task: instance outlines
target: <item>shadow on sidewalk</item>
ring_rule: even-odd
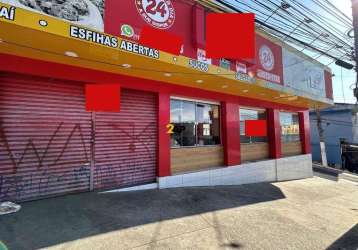
[[[338,250],[336,249],[345,250],[357,250],[358,248],[358,224],[357,224],[353,227],[341,237],[336,241],[329,247],[328,246],[327,250]]]
[[[23,203],[22,208],[18,213],[0,217],[0,239],[11,249],[36,249],[50,246],[91,236],[140,225],[194,215],[202,213],[237,207],[286,198],[280,189],[270,183],[261,183],[238,186],[226,187],[184,188],[116,193],[87,193]]]

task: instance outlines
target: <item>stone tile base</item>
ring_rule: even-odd
[[[263,182],[271,182],[298,179],[313,177],[311,153],[306,155],[302,155],[283,158],[243,164],[239,165],[207,170],[198,172],[181,174],[165,177],[158,178],[158,187],[161,188],[188,187],[203,186],[230,185],[236,185]]]

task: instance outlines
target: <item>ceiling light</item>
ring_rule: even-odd
[[[197,83],[203,83],[203,80],[196,80]]]
[[[122,64],[122,67],[126,68],[130,68],[133,67],[129,64]]]
[[[164,76],[169,77],[173,76],[172,75],[171,73],[164,73]]]
[[[45,20],[39,20],[40,27],[41,26],[45,27],[48,26],[48,22]]]
[[[177,61],[177,57],[173,57],[173,61]]]
[[[250,91],[246,89],[241,91],[244,93],[246,93]]]
[[[78,54],[72,51],[66,51],[64,54],[67,56],[76,58],[79,57]]]
[[[216,71],[219,73],[222,71],[219,69]]]
[[[222,88],[228,88],[228,85],[222,85]]]

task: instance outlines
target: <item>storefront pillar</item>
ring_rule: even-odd
[[[170,95],[167,93],[159,93],[158,96],[158,153],[158,177],[171,176],[170,165],[170,136],[168,132],[167,126],[170,122]]]
[[[310,132],[310,125],[309,116],[309,112],[307,109],[306,111],[300,112],[299,113],[299,122],[300,134],[302,149],[302,154],[310,154],[311,152]]]
[[[269,146],[270,158],[275,159],[281,158],[281,134],[280,121],[279,110],[273,109],[269,109],[267,110],[268,118],[268,130]]]
[[[240,125],[239,106],[238,104],[223,102],[221,106],[222,106],[222,124],[224,152],[224,161],[226,166],[232,166],[241,164],[240,143]]]

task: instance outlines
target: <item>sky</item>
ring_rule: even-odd
[[[335,102],[342,102],[355,103],[356,101],[353,95],[353,92],[350,87],[356,82],[356,72],[353,70],[347,70],[343,68],[338,66],[333,63],[329,66],[332,70],[334,75],[333,80],[333,84],[334,98]],[[334,5],[350,17],[352,17],[351,0],[330,0]],[[325,60],[329,62],[329,60]]]
[[[353,93],[351,87],[356,81],[356,72],[353,70],[348,70],[338,66],[333,63],[328,66],[332,69],[333,76],[333,85],[334,101],[337,102],[355,103],[356,99],[354,98]],[[333,4],[349,17],[352,17],[351,0],[328,0]],[[312,0],[300,0],[301,3],[312,8],[318,8],[312,2]],[[324,57],[320,57],[319,61],[324,64],[329,64],[333,60]],[[304,52],[311,56],[316,56],[319,55],[315,53],[311,53],[307,50]],[[235,2],[232,0],[228,0],[228,2]],[[251,0],[242,0],[245,1],[253,1]]]

